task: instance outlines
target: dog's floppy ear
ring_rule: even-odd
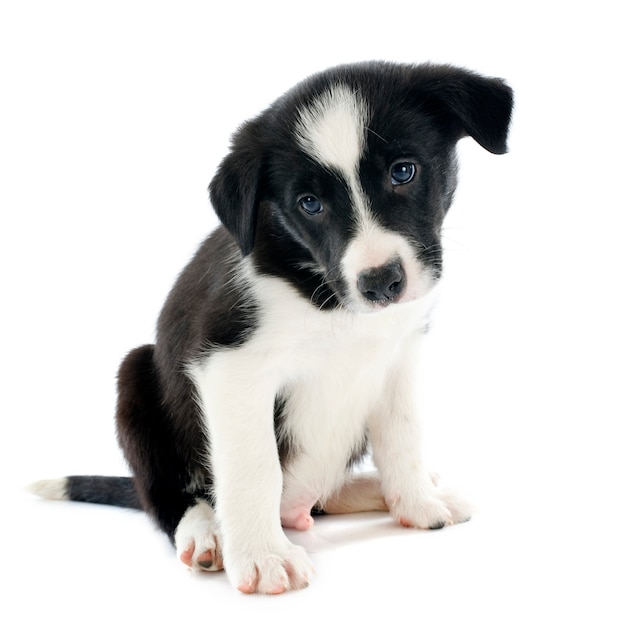
[[[254,245],[259,199],[259,185],[261,174],[261,151],[257,143],[253,129],[253,124],[249,122],[240,129],[233,139],[231,151],[223,160],[209,186],[211,202],[218,217],[237,242],[244,256],[250,253]]]
[[[507,138],[513,105],[513,90],[501,79],[484,77],[466,70],[447,66],[431,66],[429,78],[425,81],[425,98],[432,113],[445,116],[456,126],[459,132],[458,138],[469,135],[485,149],[495,154],[504,154],[507,150]]]

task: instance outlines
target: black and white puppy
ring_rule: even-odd
[[[276,593],[307,586],[314,570],[304,550],[290,543],[282,528],[308,529],[313,523],[312,512],[387,510],[403,526],[432,529],[467,520],[470,514],[463,502],[434,484],[422,461],[420,431],[415,399],[416,359],[442,268],[441,228],[456,186],[456,142],[468,135],[493,154],[505,153],[513,93],[504,82],[448,66],[410,66],[376,62],[337,67],[308,78],[240,128],[210,187],[211,201],[223,225],[209,236],[177,281],[160,315],[156,343],[132,350],[120,367],[117,415],[118,436],[134,478],[76,477],[38,483],[34,489],[45,496],[137,507],[148,511],[174,542],[180,559],[193,569],[225,569],[234,586],[243,592]],[[376,474],[350,473],[352,465],[371,449]]]

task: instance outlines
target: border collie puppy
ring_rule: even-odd
[[[307,554],[287,539],[282,527],[306,530],[313,524],[312,514],[386,510],[403,526],[428,529],[466,521],[471,513],[465,503],[434,483],[422,461],[420,431],[415,399],[416,360],[442,269],[441,227],[456,186],[456,142],[468,135],[493,154],[504,154],[512,107],[512,90],[502,81],[448,66],[414,66],[376,62],[335,67],[305,80],[236,132],[230,149],[210,185],[211,202],[223,225],[210,235],[177,280],[159,318],[156,343],[132,350],[121,364],[116,421],[120,441],[134,478],[74,477],[37,483],[33,489],[43,496],[135,507],[147,511],[174,542],[179,558],[192,569],[225,570],[232,584],[242,592],[274,594],[307,586],[314,572]],[[370,450],[377,472],[370,474],[351,473],[352,465]]]

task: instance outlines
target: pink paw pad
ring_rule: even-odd
[[[192,567],[193,563],[193,556],[196,545],[192,544],[186,548],[183,552],[181,552],[179,557],[183,564],[184,564],[188,567]]]
[[[223,568],[223,564],[220,552],[213,549],[209,549],[199,554],[194,557],[196,546],[192,541],[185,550],[180,553],[179,557],[182,563],[188,567],[208,571],[219,570]]]
[[[309,510],[301,511],[297,510],[291,513],[281,516],[281,522],[284,528],[291,528],[302,531],[307,530],[313,526],[314,522],[313,518],[310,514]]]

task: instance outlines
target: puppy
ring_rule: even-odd
[[[387,510],[403,526],[428,529],[465,521],[471,515],[465,503],[435,485],[422,462],[420,430],[414,394],[417,357],[442,269],[441,227],[456,190],[456,141],[468,135],[493,154],[504,154],[512,107],[512,91],[504,82],[448,66],[412,66],[376,62],[336,67],[307,79],[239,129],[209,188],[212,204],[223,225],[210,235],[177,280],[159,318],[156,343],[132,350],[121,364],[116,421],[120,443],[134,478],[74,477],[38,483],[32,488],[43,496],[135,507],[147,511],[172,540],[182,562],[199,571],[225,569],[232,584],[242,592],[274,594],[307,586],[314,571],[305,551],[288,540],[282,527],[306,530],[313,524],[312,513]],[[351,473],[352,466],[370,450],[377,472],[372,474]]]

